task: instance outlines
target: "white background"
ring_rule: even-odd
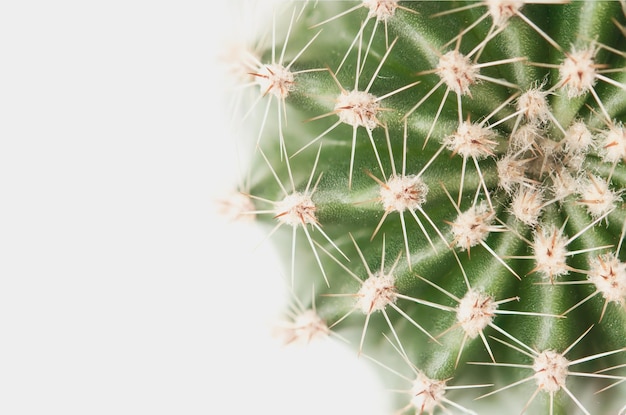
[[[225,128],[224,83],[216,66],[216,54],[247,27],[227,7],[235,2],[134,0],[62,1],[6,1],[0,8],[0,415],[81,414],[237,414],[241,413],[302,414],[382,414],[381,385],[350,349],[326,342],[304,349],[282,349],[269,334],[269,326],[286,301],[282,279],[269,244],[253,249],[263,237],[254,226],[227,223],[215,215],[214,199],[238,182],[232,135]],[[236,12],[251,12],[250,4],[236,4]]]

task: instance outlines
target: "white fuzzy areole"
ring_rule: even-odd
[[[364,7],[369,8],[368,17],[372,18],[375,17],[379,21],[386,21],[392,17],[393,17],[398,6],[398,0],[363,0]]]
[[[411,404],[418,412],[416,413],[431,413],[437,407],[441,407],[443,403],[446,385],[445,381],[431,379],[420,372],[413,382],[411,389]]]
[[[527,123],[522,125],[510,136],[510,148],[513,150],[531,150],[540,146],[538,143],[539,140],[542,136],[542,130],[537,127],[537,125],[531,123]]]
[[[595,258],[590,261],[590,269],[587,277],[589,281],[593,283],[606,300],[610,302],[623,303],[626,298],[626,263],[621,262],[612,252]]]
[[[300,313],[294,317],[293,321],[284,328],[286,335],[286,342],[288,343],[297,342],[308,343],[314,340],[328,337],[330,331],[325,321],[311,308]]]
[[[539,124],[546,123],[550,118],[551,110],[547,98],[547,93],[538,88],[531,88],[518,97],[517,108],[529,122]]]
[[[596,69],[594,61],[596,50],[592,48],[587,49],[575,50],[568,53],[567,56],[559,67],[559,71],[560,81],[565,89],[569,98],[578,97],[588,92],[594,85],[596,81]]]
[[[474,67],[470,59],[457,51],[453,50],[446,53],[441,57],[436,68],[436,72],[448,87],[453,91],[459,95],[469,94],[469,87],[477,82],[478,69]]]
[[[485,202],[468,208],[465,212],[460,213],[452,224],[452,232],[457,246],[463,250],[467,250],[486,239],[490,231],[491,220],[493,219],[493,214]]]
[[[287,196],[275,205],[276,219],[282,223],[294,226],[318,223],[317,222],[315,213],[316,211],[316,207],[310,196],[299,192],[295,192]]]
[[[526,187],[519,187],[519,188],[512,197],[510,208],[510,212],[519,220],[529,226],[536,226],[543,207],[543,199],[542,192],[538,189]]]
[[[536,265],[535,270],[552,281],[556,277],[567,274],[569,271],[566,263],[566,259],[568,252],[566,245],[567,241],[561,233],[559,229],[554,226],[551,226],[546,229],[536,231],[532,246]]]
[[[594,144],[594,140],[593,135],[584,122],[580,121],[573,122],[566,131],[564,138],[566,151],[570,153],[586,153]]]
[[[626,159],[626,131],[621,124],[612,127],[604,133],[604,137],[602,145],[603,149],[603,156],[604,160],[614,163]]]
[[[560,200],[564,199],[569,196],[577,192],[579,182],[577,178],[573,176],[571,172],[570,172],[565,169],[560,169],[553,175],[552,180],[552,186],[551,186],[555,199]]]
[[[355,91],[342,91],[337,100],[334,110],[337,114],[340,120],[345,123],[356,127],[361,126],[371,130],[375,128],[380,123],[376,117],[380,107],[376,96],[367,92],[354,90]]]
[[[457,308],[457,320],[469,338],[473,339],[491,323],[495,315],[497,305],[491,296],[477,290],[472,289],[468,291],[466,295],[461,300]]]
[[[219,201],[219,213],[224,216],[229,220],[234,221],[254,221],[256,218],[256,214],[249,212],[254,212],[255,208],[254,204],[249,196],[238,192],[232,192]]]
[[[550,393],[554,393],[560,390],[565,384],[568,373],[568,367],[570,363],[563,355],[552,350],[546,350],[539,354],[535,359],[533,365],[533,369],[535,373],[533,376],[539,388],[544,391]]]
[[[255,75],[255,79],[263,94],[271,94],[281,99],[285,99],[295,88],[295,78],[292,72],[291,72],[283,66],[278,64],[271,64],[267,65],[263,65]]]
[[[419,208],[426,200],[426,196],[428,192],[428,187],[420,177],[416,175],[402,176],[395,175],[390,177],[386,184],[380,186],[379,192],[382,204],[386,212],[396,211],[401,212],[408,210],[413,211]]]
[[[496,162],[496,166],[498,174],[499,186],[504,189],[506,193],[511,194],[516,187],[528,181],[526,174],[526,166],[529,160],[521,160],[517,159],[512,155],[506,154]]]
[[[357,305],[364,314],[369,314],[375,311],[379,311],[383,310],[391,303],[395,303],[397,296],[397,291],[395,285],[395,278],[392,274],[377,273],[365,280],[358,292],[358,298]]]
[[[582,184],[579,191],[580,197],[580,202],[586,206],[588,212],[592,217],[597,218],[611,211],[619,200],[619,195],[609,187],[607,182],[598,176],[590,176],[589,179]]]
[[[481,159],[493,154],[494,149],[497,145],[497,141],[495,141],[496,135],[493,131],[478,124],[474,124],[467,122],[462,122],[454,133],[444,139],[444,143],[449,150],[464,157],[472,157]]]
[[[506,24],[510,18],[514,16],[521,8],[525,2],[522,0],[485,0],[486,5],[488,6],[488,10],[496,26],[502,26]]]

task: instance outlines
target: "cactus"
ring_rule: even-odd
[[[626,3],[618,1],[485,0],[481,2],[368,0],[283,2],[277,6],[264,32],[233,63],[242,83],[232,108],[248,170],[236,197],[226,201],[237,217],[255,219],[284,258],[286,283],[293,295],[294,308],[287,311],[278,332],[286,343],[311,342],[321,337],[348,343],[357,355],[379,369],[399,413],[442,413],[617,414],[626,408],[626,269],[622,247],[626,230],[626,213],[622,195],[626,179],[626,15]]]

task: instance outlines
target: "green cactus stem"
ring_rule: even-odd
[[[626,220],[623,197],[626,180],[626,29],[625,4],[619,1],[548,1],[486,0],[481,2],[368,0],[360,1],[281,2],[267,31],[240,61],[243,87],[234,117],[248,132],[241,140],[249,161],[247,179],[239,191],[244,203],[239,214],[255,218],[284,258],[287,282],[302,310],[288,315],[283,330],[287,343],[329,337],[349,342],[357,354],[380,370],[398,410],[404,413],[616,414],[626,406],[626,270],[623,248]]]

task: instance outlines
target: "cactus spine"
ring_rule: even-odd
[[[626,403],[626,267],[622,250],[626,221],[622,195],[626,181],[626,74],[626,11],[624,2],[487,0],[481,2],[366,0],[358,2],[284,2],[276,10],[267,32],[238,59],[243,79],[235,118],[254,132],[241,139],[250,158],[245,184],[239,190],[239,215],[256,218],[284,254],[288,283],[300,308],[289,314],[281,332],[288,343],[329,336],[350,342],[358,354],[379,367],[402,413],[493,413],[616,414]]]

